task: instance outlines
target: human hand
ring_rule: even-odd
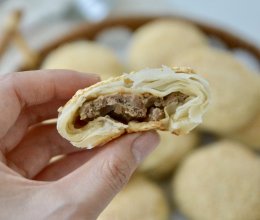
[[[73,71],[55,70],[43,70],[20,73],[10,74],[0,78],[0,189],[0,219],[24,219],[28,220],[33,219],[77,219],[95,219],[116,194],[126,183],[137,166],[158,143],[158,135],[154,132],[136,133],[123,136],[101,147],[90,150],[80,150],[74,147],[58,134],[55,125],[41,124],[43,120],[57,117],[57,108],[65,103],[78,89],[83,88],[97,82],[99,78],[95,75],[78,73]],[[53,163],[49,163],[50,159],[58,155],[66,155]]]

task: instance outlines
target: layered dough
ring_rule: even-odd
[[[101,145],[127,132],[129,133],[154,129],[167,130],[176,134],[186,134],[202,122],[202,115],[204,114],[209,103],[209,91],[207,82],[200,76],[193,73],[191,69],[187,68],[172,68],[164,67],[159,69],[146,69],[107,80],[103,81],[83,90],[79,90],[65,106],[59,110],[60,113],[58,118],[57,127],[60,134],[71,142],[74,146],[82,148],[92,148],[98,145]]]

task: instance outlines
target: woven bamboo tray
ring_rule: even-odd
[[[128,28],[133,31],[146,23],[151,21],[163,17],[138,17],[118,18],[114,18],[108,19],[98,23],[84,23],[80,25],[68,34],[52,42],[38,51],[37,52],[40,58],[33,68],[28,69],[28,68],[22,66],[17,70],[22,71],[27,70],[38,69],[46,56],[53,50],[63,44],[69,42],[77,40],[84,39],[93,40],[100,32],[110,28],[117,27],[119,26]],[[260,65],[260,49],[256,46],[234,34],[228,32],[222,29],[198,22],[190,20],[186,18],[170,16],[170,18],[189,21],[194,24],[198,27],[207,35],[211,37],[215,37],[225,43],[229,49],[237,48],[242,49],[248,52],[256,58]]]

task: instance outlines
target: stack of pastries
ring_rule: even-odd
[[[170,219],[171,211],[179,210],[187,219],[202,220],[256,220],[260,218],[260,75],[234,57],[232,51],[216,48],[211,45],[209,39],[198,27],[186,21],[167,18],[152,21],[140,27],[133,33],[130,41],[125,51],[127,55],[123,64],[112,49],[103,46],[93,41],[78,41],[67,43],[52,51],[42,63],[42,68],[49,69],[61,68],[100,74],[103,82],[88,89],[78,92],[69,103],[60,110],[60,117],[62,122],[58,122],[58,129],[63,136],[71,141],[75,146],[91,148],[104,143],[125,133],[153,129],[158,129],[161,140],[159,147],[147,158],[125,188],[108,206],[100,216],[98,220],[134,220],[138,219],[161,220]],[[165,98],[166,90],[162,92],[163,80],[167,78],[168,71],[173,71],[178,76],[184,75],[185,80],[184,87],[170,91],[174,93],[181,91],[187,96],[184,102],[176,105],[174,109],[174,114],[168,112],[167,127],[164,120],[152,122],[145,120],[125,125],[125,118],[116,123],[105,117],[95,118],[96,124],[85,125],[80,128],[80,134],[71,124],[76,123],[78,115],[75,120],[65,120],[71,114],[77,112],[86,105],[87,97],[94,97],[121,90],[142,93],[156,89],[152,94]],[[200,77],[208,82],[208,87],[200,89],[195,88],[192,94],[186,91],[185,83],[194,70],[200,81]],[[196,99],[201,100],[193,105],[206,105],[199,111],[203,111],[202,123],[199,119],[201,115],[191,114],[192,109],[191,104],[182,116],[177,118],[178,111]],[[158,84],[151,86],[149,82],[143,82],[148,76]],[[135,73],[119,75],[132,69]],[[164,66],[181,67],[171,70]],[[208,105],[207,111],[202,110]],[[172,87],[177,86],[173,82]]]

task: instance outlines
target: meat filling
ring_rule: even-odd
[[[174,92],[163,98],[157,97],[149,93],[143,94],[128,94],[126,93],[101,96],[95,99],[85,102],[79,110],[79,115],[80,125],[85,124],[90,121],[100,116],[108,115],[112,118],[118,121],[126,124],[130,121],[140,121],[138,122],[147,121],[157,121],[165,118],[164,107],[174,102],[177,105],[184,102],[187,96],[182,93],[178,92]]]

